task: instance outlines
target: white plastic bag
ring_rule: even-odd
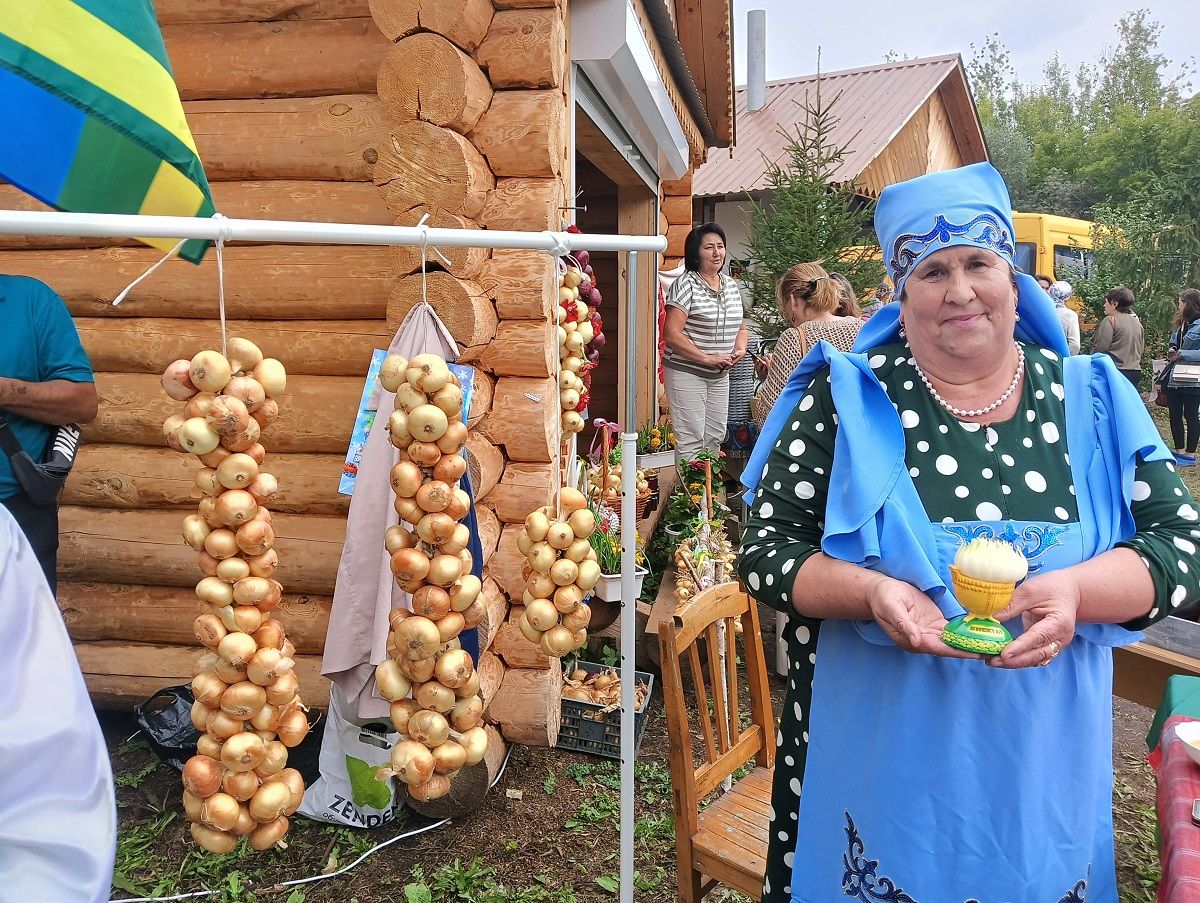
[[[377,827],[394,819],[402,804],[397,794],[394,780],[379,781],[375,779],[376,768],[390,764],[391,749],[399,739],[388,719],[372,721],[345,717],[352,710],[335,682],[331,687],[329,707],[326,716],[319,762],[321,778],[307,788],[299,813],[315,820],[361,828]]]

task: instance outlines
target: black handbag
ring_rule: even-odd
[[[0,446],[8,457],[17,482],[33,502],[38,505],[49,505],[56,501],[74,463],[81,440],[81,429],[75,424],[59,426],[41,462],[36,462],[20,444],[7,419],[0,413]]]

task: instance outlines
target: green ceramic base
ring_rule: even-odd
[[[951,620],[943,630],[942,638],[945,643],[960,650],[988,655],[998,655],[1013,638],[1005,627],[993,618],[968,615],[962,615]]]

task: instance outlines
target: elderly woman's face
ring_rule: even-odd
[[[933,253],[918,265],[905,283],[902,318],[909,341],[916,354],[931,350],[955,357],[971,357],[1010,347],[1014,332],[1017,294],[1011,270],[1006,261],[990,251],[968,246],[957,246]]]
[[[726,252],[725,244],[718,234],[710,233],[705,234],[700,244],[699,255],[702,270],[709,273],[714,273],[721,269],[724,263]]]

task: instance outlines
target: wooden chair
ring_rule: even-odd
[[[670,762],[675,808],[678,888],[680,902],[698,902],[717,884],[726,885],[755,900],[761,900],[767,852],[774,753],[774,722],[757,607],[735,582],[705,589],[659,625],[662,681],[670,742]],[[703,762],[697,767],[693,757],[691,723],[684,692],[681,661],[689,661],[703,746]],[[756,766],[702,811],[699,803],[751,758]],[[738,654],[748,681],[751,719],[747,729],[740,728]],[[724,671],[718,656],[718,622],[725,623],[726,651]],[[739,653],[733,618],[742,618],[742,649]],[[721,685],[728,687],[728,705]],[[702,665],[700,642],[705,646]]]

